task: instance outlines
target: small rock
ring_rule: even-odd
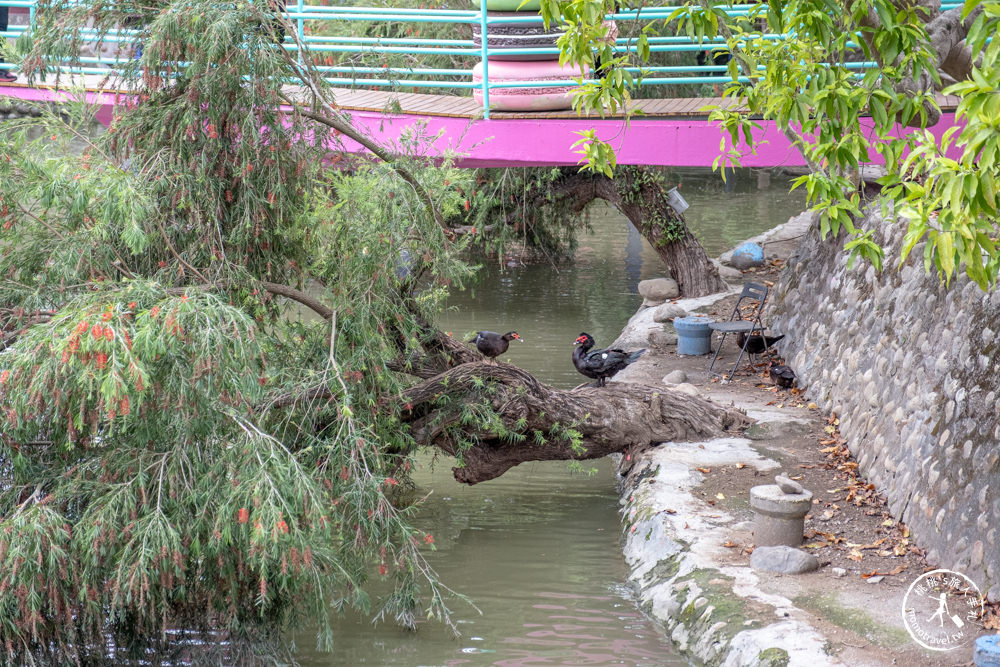
[[[752,242],[744,242],[734,249],[731,259],[731,265],[738,269],[743,270],[763,265],[763,249],[759,244]]]
[[[819,566],[819,560],[814,556],[789,546],[756,547],[750,557],[750,564],[753,569],[788,574],[799,574],[816,570]]]
[[[775,477],[775,481],[778,486],[784,493],[791,494],[800,494],[804,492],[804,488],[796,482],[783,475],[779,475]]]
[[[683,370],[677,369],[664,376],[663,382],[669,384],[679,384],[686,383],[688,378],[686,373]]]
[[[662,323],[670,321],[678,317],[686,317],[688,314],[686,310],[680,306],[672,303],[665,303],[657,307],[653,315],[653,322]]]
[[[727,265],[721,263],[717,260],[713,260],[721,278],[726,282],[731,283],[743,283],[743,273],[739,270]]]
[[[692,396],[700,396],[701,394],[700,390],[693,385],[685,382],[676,385],[673,389]]]
[[[679,288],[676,281],[670,278],[657,278],[638,282],[638,292],[644,299],[643,306],[659,305],[670,299],[675,298],[679,296]]]
[[[873,576],[866,579],[867,583],[872,584],[876,584],[883,580],[884,576]]]
[[[830,570],[836,578],[845,577],[847,573],[846,569],[838,567],[835,567]]]
[[[663,329],[654,329],[647,334],[647,340],[650,345],[662,347],[677,345],[678,338],[676,333],[662,330]]]

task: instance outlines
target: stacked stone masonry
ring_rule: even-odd
[[[874,214],[865,223],[866,228],[879,227],[876,240],[887,249],[882,272],[860,259],[850,269],[842,238],[822,240],[814,224],[773,293],[769,308],[771,330],[787,335],[778,348],[814,401],[841,417],[840,428],[863,473],[887,497],[894,516],[906,523],[932,564],[966,573],[986,591],[991,602],[1000,600],[1000,392],[1000,352],[996,336],[1000,328],[1000,289],[983,290],[963,276],[953,278],[949,287],[940,282],[936,272],[924,273],[922,246],[917,246],[899,268],[899,250],[906,223],[883,224]]]

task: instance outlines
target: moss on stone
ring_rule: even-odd
[[[790,660],[788,653],[783,649],[775,647],[771,647],[760,652],[756,657],[756,661],[754,664],[758,667],[787,667]]]
[[[882,647],[895,648],[910,645],[910,638],[904,629],[880,623],[863,610],[849,607],[842,604],[835,593],[799,596],[792,601],[799,607],[812,611],[832,623]]]
[[[696,645],[701,634],[717,623],[724,622],[725,626],[718,631],[716,641],[727,646],[731,640],[738,632],[760,626],[749,612],[747,601],[732,592],[732,579],[713,569],[697,569],[681,577],[682,582],[688,582],[687,586],[680,587],[675,595],[677,600],[683,603],[692,586],[697,586],[698,594],[680,612],[676,620],[685,625],[693,633],[689,644]],[[725,648],[712,660],[705,661],[709,665],[720,664],[726,653]],[[710,616],[699,626],[699,620],[711,606]],[[704,598],[707,604],[695,605],[698,598]],[[703,660],[705,656],[696,656]]]

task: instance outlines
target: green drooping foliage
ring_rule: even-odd
[[[765,141],[759,119],[772,120],[803,154],[812,171],[795,184],[806,188],[809,201],[821,215],[822,232],[837,235],[842,228],[853,237],[846,245],[851,252],[881,266],[883,251],[872,239],[872,231],[858,227],[864,202],[858,188],[861,168],[881,156],[889,173],[882,179],[884,204],[909,224],[904,255],[923,240],[925,264],[947,280],[960,268],[982,287],[995,283],[1000,272],[996,186],[1000,179],[1000,165],[994,158],[1000,148],[1000,48],[994,38],[1000,27],[1000,3],[968,0],[963,7],[942,14],[937,3],[905,0],[776,0],[754,4],[747,16],[728,16],[719,0],[681,3],[668,21],[696,40],[725,38],[732,82],[723,94],[740,104],[711,110],[710,119],[719,122],[724,134],[717,165],[738,165],[742,153]],[[563,21],[568,28],[560,43],[563,62],[592,62],[594,48],[600,48],[601,18],[614,7],[611,0],[554,0],[542,3],[542,12],[548,21]],[[599,109],[624,104],[630,95],[628,73],[582,87],[576,94],[576,108]],[[958,120],[964,126],[939,138],[924,129],[940,118],[935,92],[959,96]],[[590,168],[608,173],[614,166],[613,151],[592,134],[584,134],[579,146]],[[636,56],[623,56],[620,65],[640,64],[648,59],[647,36],[639,37]],[[782,40],[763,39],[763,32],[785,33]],[[910,125],[921,129],[899,138],[900,128]],[[875,67],[858,69],[864,61]]]
[[[42,77],[49,62],[75,58],[82,41],[122,23],[135,26],[142,53],[126,65],[117,84],[130,91],[105,134],[88,139],[89,108],[77,103],[24,125],[7,121],[0,151],[0,644],[6,662],[84,662],[156,647],[169,653],[177,630],[206,636],[202,649],[227,664],[275,656],[290,625],[316,625],[320,646],[331,648],[330,613],[350,605],[412,628],[420,617],[449,619],[445,589],[420,555],[434,540],[412,524],[399,497],[415,450],[398,398],[433,345],[432,319],[447,288],[473,275],[461,255],[475,235],[455,236],[440,221],[464,212],[473,172],[426,164],[416,156],[425,138],[409,134],[392,152],[393,162],[354,160],[347,171],[337,142],[353,128],[336,110],[318,75],[274,46],[275,21],[263,3],[188,1],[146,4],[42,2],[36,31],[20,40],[24,70],[31,79]],[[368,584],[384,579],[389,593],[372,604]]]

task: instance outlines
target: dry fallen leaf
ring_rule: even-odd
[[[746,466],[746,464],[741,462],[736,464],[736,468],[739,469],[744,469]]]
[[[895,522],[891,519],[887,519],[880,525],[889,527],[893,526]]]
[[[850,553],[847,557],[852,560],[859,562],[863,559],[863,554],[856,549],[852,549]]]
[[[671,515],[673,515],[677,513],[677,511],[676,510],[667,508],[662,511],[664,512]]]
[[[725,498],[724,494],[720,492],[716,494],[716,498],[720,500],[724,500]]]
[[[702,473],[707,474],[711,472],[711,468],[700,467],[696,467],[697,471]]]
[[[722,546],[728,548],[732,548],[738,546],[738,544],[734,542],[730,541],[726,541]]]
[[[813,402],[809,402],[806,407],[811,410],[818,409],[819,406],[815,403]]]

